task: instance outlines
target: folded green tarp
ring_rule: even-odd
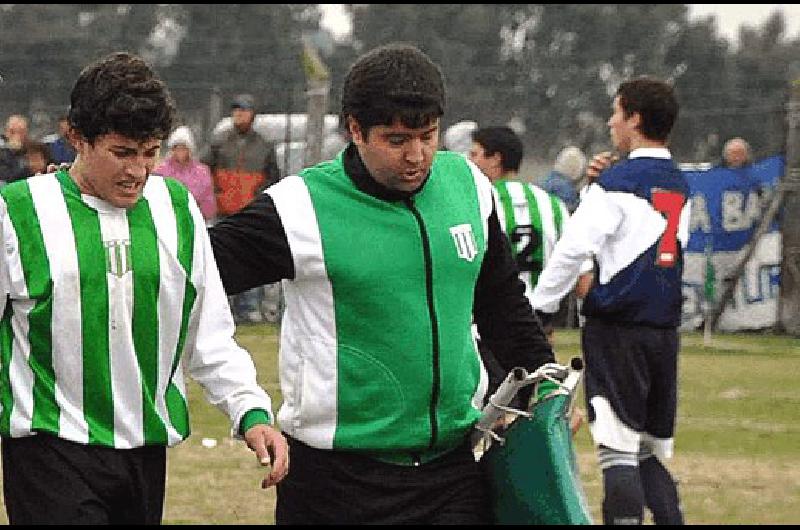
[[[570,404],[570,396],[561,391],[533,405],[531,419],[520,415],[501,436],[505,439],[505,443],[494,442],[481,460],[491,485],[492,499],[495,522],[501,524],[592,524],[584,492],[581,483],[572,442],[568,415]]]

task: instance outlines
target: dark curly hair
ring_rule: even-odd
[[[678,116],[679,108],[672,86],[665,82],[644,76],[622,83],[617,92],[623,113],[626,118],[637,112],[641,115],[641,122],[640,131],[647,139],[662,141],[666,141]]]
[[[163,139],[167,137],[172,128],[175,112],[175,106],[166,86],[143,59],[125,52],[118,52],[109,55],[87,66],[80,74],[71,92],[71,106],[68,117],[70,126],[93,144],[98,136],[115,133],[137,140],[154,138]]]
[[[413,46],[396,43],[375,48],[363,55],[352,65],[345,78],[343,89],[341,114],[343,121],[351,115],[368,134],[370,128],[376,125],[390,125],[397,118],[405,127],[416,128],[423,127],[444,114],[445,104],[445,87],[441,71],[429,57]]]
[[[502,168],[504,172],[511,171],[519,171],[523,154],[523,144],[519,137],[510,127],[504,126],[483,127],[472,133],[472,140],[482,146],[486,156],[491,156],[498,152],[501,154],[502,164]]]

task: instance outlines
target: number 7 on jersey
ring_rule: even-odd
[[[656,258],[656,265],[669,268],[675,266],[677,259],[677,253],[678,249],[677,236],[680,214],[684,204],[685,198],[682,194],[677,192],[658,189],[654,189],[651,194],[653,207],[658,211],[665,215],[667,223],[665,230],[658,243]]]

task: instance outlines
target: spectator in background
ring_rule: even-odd
[[[565,203],[570,213],[576,210],[579,200],[577,185],[586,168],[586,157],[580,149],[574,146],[568,146],[560,151],[555,161],[553,170],[540,184],[541,188],[548,192],[557,196]]]
[[[216,195],[217,215],[221,218],[239,211],[251,202],[260,191],[280,179],[274,144],[268,141],[255,131],[253,125],[255,118],[255,98],[249,94],[240,94],[233,99],[231,106],[233,128],[220,137],[213,139],[209,151],[202,159],[211,170]],[[262,318],[260,308],[262,301],[262,289],[256,288],[232,297],[231,304],[237,322],[260,322]],[[273,293],[279,297],[280,293]]]
[[[168,139],[167,144],[170,153],[165,160],[154,169],[155,173],[174,178],[186,185],[196,201],[207,224],[211,224],[216,216],[216,205],[212,180],[209,166],[192,158],[196,148],[193,134],[187,126],[180,126],[174,130]]]
[[[255,98],[249,94],[240,94],[233,99],[231,106],[233,128],[219,137],[213,139],[210,148],[202,160],[211,170],[215,187],[218,215],[224,216],[236,213],[252,201],[256,194],[279,179],[279,175],[274,144],[263,138],[253,127],[255,116]]]
[[[28,177],[32,174],[28,165],[24,150],[26,142],[28,142],[28,121],[24,116],[18,115],[12,115],[7,120],[3,137],[3,144],[0,148],[0,185],[4,185],[8,183]]]
[[[41,142],[27,141],[23,148],[24,155],[26,159],[26,164],[28,168],[28,173],[25,177],[45,172],[50,161],[50,150],[47,145]]]
[[[42,140],[49,146],[50,153],[49,158],[54,164],[71,163],[75,160],[76,152],[68,139],[69,123],[67,115],[61,115],[58,121],[58,132]]]
[[[735,137],[726,142],[723,149],[723,156],[722,167],[734,169],[744,167],[752,163],[750,146],[748,142],[740,137]]]
[[[443,145],[446,150],[460,153],[468,157],[473,142],[472,139],[472,133],[478,128],[478,124],[474,121],[469,120],[465,120],[455,123],[446,129],[443,136]]]

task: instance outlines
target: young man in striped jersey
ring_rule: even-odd
[[[523,145],[521,139],[509,126],[492,126],[476,129],[471,133],[472,143],[469,152],[469,158],[488,178],[493,185],[498,207],[497,212],[500,226],[509,239],[511,250],[520,271],[519,275],[525,286],[526,297],[530,298],[539,275],[561,232],[564,220],[568,217],[567,209],[561,200],[532,184],[520,181],[518,175],[523,156]],[[479,339],[478,343],[482,358],[489,374],[491,394],[502,382],[509,373],[502,368],[484,342]],[[544,330],[551,343],[553,339],[553,323],[542,321]],[[516,399],[513,404],[518,407],[524,406]]]
[[[672,160],[666,143],[679,109],[671,87],[662,81],[642,78],[623,83],[618,89],[608,124],[613,145],[628,158],[614,165],[609,153],[594,157],[588,175],[592,181],[566,228],[533,293],[534,308],[552,313],[574,282],[584,259],[593,257],[597,265],[597,280],[585,298],[581,312],[587,317],[581,338],[585,364],[585,386],[591,432],[598,448],[604,483],[603,517],[606,524],[641,524],[644,504],[652,511],[656,524],[679,524],[683,522],[676,485],[661,460],[672,455],[677,393],[678,327],[682,302],[681,281],[683,265],[682,250],[688,240],[689,192],[687,182]]]
[[[562,232],[564,222],[568,217],[568,211],[563,201],[533,184],[520,181],[518,175],[523,155],[523,142],[512,129],[506,126],[480,128],[472,133],[473,142],[469,154],[470,159],[492,182],[499,201],[498,215],[501,226],[510,240],[513,253],[520,271],[520,277],[526,287],[526,296],[530,299],[540,274]],[[552,335],[552,326],[547,326],[546,333]]]
[[[79,154],[71,168],[11,184],[0,191],[0,237],[5,251],[0,261],[3,316],[0,326],[0,419],[5,507],[11,524],[156,524],[161,521],[165,482],[166,449],[190,435],[184,369],[200,383],[209,399],[231,418],[233,426],[265,465],[274,454],[273,468],[261,484],[267,488],[282,479],[288,468],[288,449],[281,433],[269,426],[271,400],[257,384],[252,359],[233,340],[233,324],[200,211],[185,187],[172,180],[150,175],[162,139],[170,132],[175,109],[166,87],[141,58],[118,52],[86,67],[71,92],[70,139]]]
[[[473,315],[482,336],[507,371],[518,365],[532,370],[553,359],[552,351],[530,307],[494,207],[491,183],[459,153],[438,152],[439,124],[445,105],[444,83],[439,69],[425,54],[410,46],[390,45],[367,52],[350,68],[344,83],[341,113],[353,140],[335,159],[283,179],[241,212],[226,218],[210,230],[225,289],[232,293],[282,279],[287,304],[281,330],[280,369],[283,404],[278,416],[294,455],[292,473],[277,487],[277,523],[357,523],[476,524],[490,521],[487,487],[468,441],[481,407],[487,381],[471,333]]]

